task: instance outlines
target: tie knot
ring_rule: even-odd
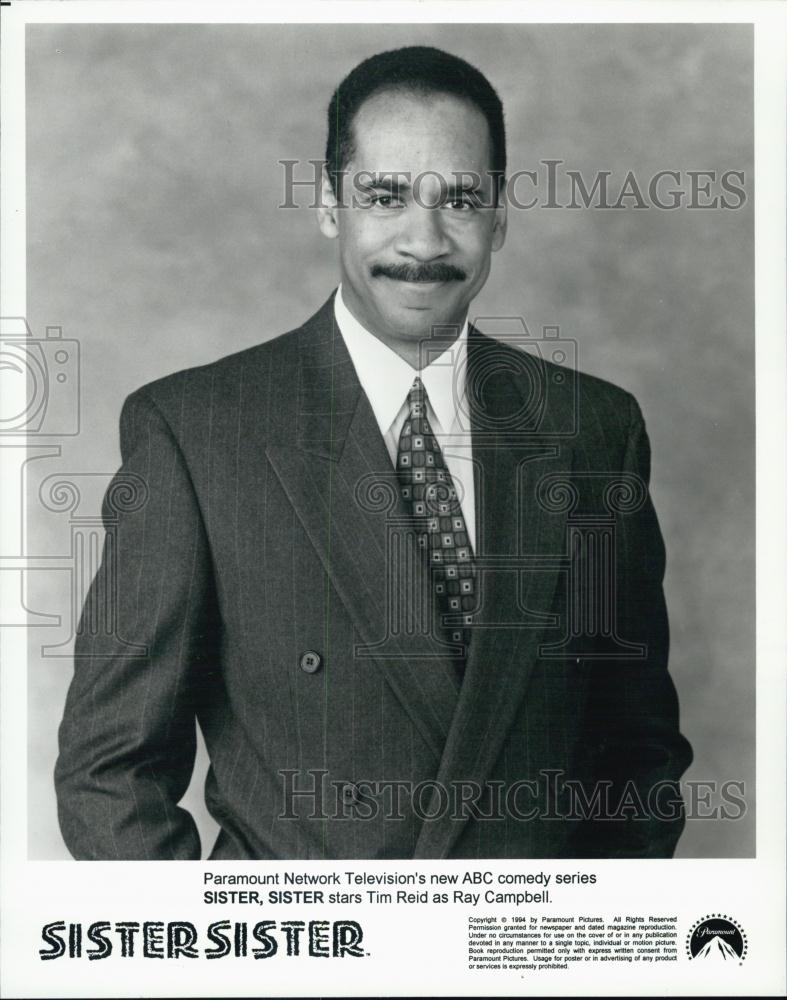
[[[408,399],[410,411],[410,416],[417,418],[425,416],[426,395],[426,391],[419,377],[416,377],[408,394]]]

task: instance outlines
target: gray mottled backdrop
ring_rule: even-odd
[[[743,821],[693,819],[678,848],[680,856],[745,856],[754,854],[754,387],[752,153],[752,34],[746,26],[696,25],[240,26],[48,25],[27,28],[28,317],[36,335],[53,323],[82,344],[82,431],[62,444],[62,459],[30,462],[30,552],[66,557],[70,549],[69,513],[45,508],[38,487],[52,473],[83,473],[81,514],[95,513],[103,487],[118,463],[117,420],[124,395],[149,379],[241,349],[299,324],[319,306],[336,283],[335,247],[319,236],[313,212],[280,210],[283,158],[307,160],[324,154],[325,109],[333,86],[359,59],[385,48],[422,42],[447,48],[483,68],[500,91],[507,113],[511,169],[539,169],[539,161],[553,157],[588,177],[609,169],[613,192],[631,169],[644,186],[658,170],[680,170],[685,191],[688,170],[744,170],[748,200],[740,210],[686,209],[563,210],[539,208],[511,213],[509,239],[477,304],[477,314],[524,315],[532,331],[551,323],[579,342],[579,367],[630,388],[642,404],[653,444],[653,494],[668,549],[667,595],[672,629],[672,670],[682,702],[682,727],[696,749],[688,780],[744,780],[749,809]],[[61,628],[34,629],[29,679],[30,854],[37,859],[67,857],[58,830],[52,780],[58,725],[69,678],[69,559],[63,569],[30,573],[28,603],[33,609],[64,615]],[[215,828],[201,805],[202,756],[187,799],[210,846]]]

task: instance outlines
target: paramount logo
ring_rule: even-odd
[[[725,914],[714,913],[699,920],[693,925],[687,937],[686,946],[687,957],[692,960],[697,959],[710,959],[711,961],[742,964],[746,955],[747,945],[746,935],[742,927],[732,918]]]
[[[724,960],[738,960],[739,956],[727,942],[717,935],[714,935],[703,947],[695,957],[698,958],[709,958],[718,957]]]

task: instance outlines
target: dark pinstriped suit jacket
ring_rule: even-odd
[[[303,327],[270,342],[151,383],[128,396],[120,420],[122,463],[114,485],[142,490],[140,503],[104,504],[115,534],[85,604],[76,645],[75,672],[62,722],[56,784],[62,833],[75,858],[198,859],[199,836],[191,816],[178,805],[191,777],[198,719],[211,757],[205,800],[221,828],[212,858],[670,857],[685,821],[675,785],[692,758],[689,744],[679,732],[676,694],[667,670],[668,629],[662,591],[664,547],[647,490],[650,446],[635,398],[605,381],[546,364],[471,329],[468,345],[468,393],[475,465],[480,606],[462,682],[433,629],[397,629],[408,562],[390,555],[403,509],[394,489],[389,456],[334,320],[331,298]],[[607,813],[628,796],[623,819],[593,813],[602,792]],[[320,669],[308,673],[300,663],[306,650],[320,654]],[[584,798],[591,806],[577,818],[576,803]]]

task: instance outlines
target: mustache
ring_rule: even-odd
[[[372,278],[382,276],[395,280],[418,283],[433,282],[462,281],[466,278],[465,272],[457,266],[437,261],[439,262],[415,264],[411,263],[388,264],[378,263],[373,265],[371,269]]]

